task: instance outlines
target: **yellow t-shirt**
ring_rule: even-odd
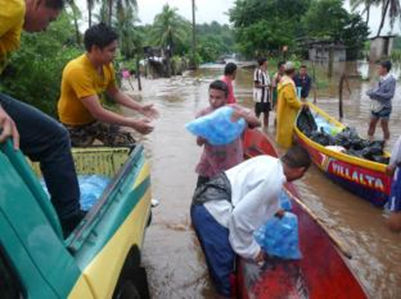
[[[24,0],[0,0],[0,75],[4,69],[6,65],[8,53],[19,48],[20,42],[20,37],[22,30],[24,22],[25,11],[26,9]]]
[[[115,86],[115,72],[111,63],[103,66],[103,76],[99,75],[85,53],[84,54],[70,61],[65,67],[62,74],[61,93],[58,105],[58,113],[60,121],[67,125],[84,125],[93,122],[95,119],[85,107],[81,101],[81,99],[91,96],[98,95],[100,99],[103,93],[109,88]]]

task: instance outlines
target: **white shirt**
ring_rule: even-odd
[[[224,200],[206,202],[204,206],[219,224],[229,229],[229,240],[232,247],[235,252],[244,258],[249,259],[255,259],[261,248],[253,237],[253,233],[279,210],[279,195],[283,185],[286,180],[281,162],[279,159],[267,155],[263,155],[248,160],[230,169],[225,172],[231,185],[231,203]]]
[[[394,167],[398,165],[397,164],[401,163],[401,135],[397,140],[394,146],[393,147],[389,164],[390,165]]]
[[[254,101],[257,102],[268,102],[269,98],[269,93],[270,89],[267,87],[254,87],[253,93],[254,95]],[[263,71],[259,68],[257,68],[254,72],[254,77],[253,79],[254,83],[257,82],[262,85],[271,85],[271,82],[269,74],[267,72]]]

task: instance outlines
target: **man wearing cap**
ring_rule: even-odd
[[[295,75],[295,68],[292,62],[287,62],[285,65],[285,74],[282,78],[278,85],[278,92],[277,115],[277,121],[276,142],[282,147],[287,148],[291,147],[293,138],[293,128],[296,116],[298,111],[303,105],[297,98],[296,87],[293,79]]]

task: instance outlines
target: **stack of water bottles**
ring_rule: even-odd
[[[286,210],[283,217],[280,218],[276,216],[270,219],[263,225],[259,229],[254,232],[254,237],[260,246],[271,256],[284,259],[296,260],[302,257],[299,247],[298,226],[298,220],[296,215],[287,211],[291,209],[291,204],[287,196],[283,190],[279,198],[282,209]]]
[[[246,121],[242,118],[235,121],[231,119],[234,109],[226,106],[216,110],[212,113],[202,117],[200,117],[186,124],[186,128],[193,134],[201,137],[205,139],[212,145],[223,145],[228,144],[232,142],[241,135],[244,130],[246,126]]]

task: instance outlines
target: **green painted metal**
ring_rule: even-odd
[[[11,140],[6,140],[8,141],[0,145],[0,149],[7,157],[13,167],[17,172],[23,180],[25,184],[29,189],[32,193],[48,219],[50,224],[53,228],[60,239],[63,240],[62,230],[56,212],[51,204],[47,195],[44,191],[37,179],[31,168],[28,164],[25,157],[19,150],[17,151],[14,150]]]
[[[61,231],[57,216],[52,206],[22,154],[18,151],[14,151],[10,142],[0,146],[0,220],[0,242],[25,289],[25,295],[29,298],[66,298],[81,275],[81,269],[85,268],[108,242],[150,187],[150,177],[146,178],[139,186],[133,188],[135,181],[144,165],[145,161],[142,146],[137,147],[103,195],[104,200],[88,221],[78,230],[82,233],[78,239],[72,237],[66,242],[61,237]],[[73,249],[73,255],[67,248],[66,243]]]
[[[25,173],[23,167],[18,170],[8,157],[19,154],[14,151],[6,156],[1,150],[0,152],[0,204],[2,219],[0,227],[0,240],[27,293],[28,298],[65,298],[69,293],[80,275],[80,271],[73,258],[66,249],[63,241],[59,237],[50,222],[47,212],[39,202],[32,190],[33,183],[25,183],[34,177],[24,177]],[[18,160],[18,157],[14,157],[14,162]]]

